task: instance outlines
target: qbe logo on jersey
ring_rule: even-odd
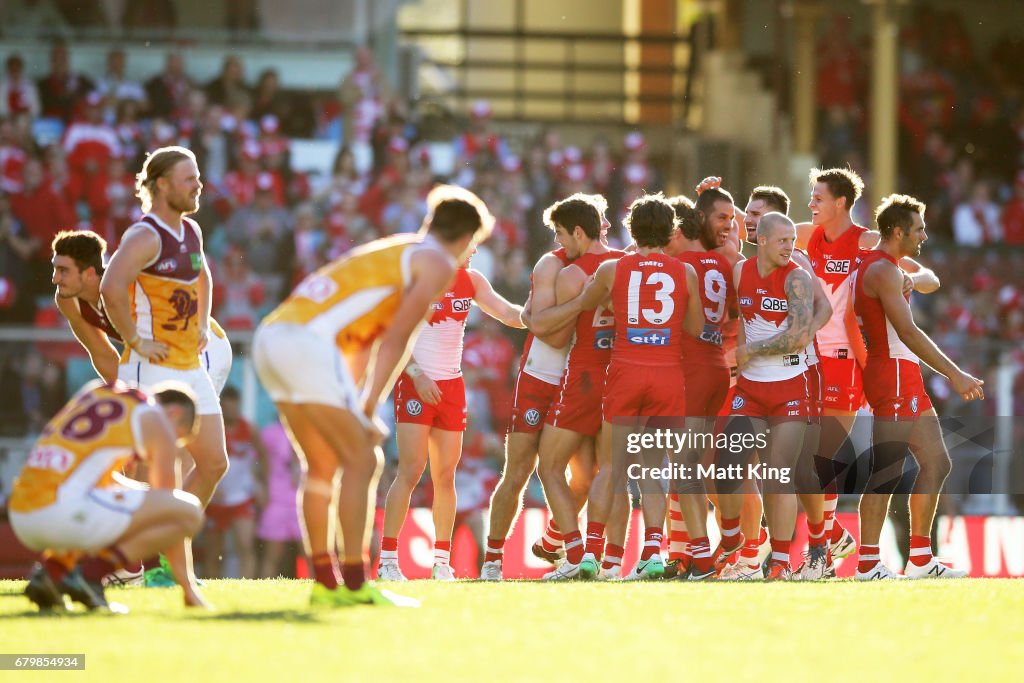
[[[827,260],[825,263],[825,273],[832,274],[850,274],[850,260]]]
[[[762,297],[761,302],[761,310],[771,312],[788,312],[788,300],[772,297]]]
[[[472,303],[472,298],[460,298],[451,300],[453,312],[466,312],[470,310]]]
[[[659,346],[664,346],[669,344],[671,339],[671,332],[669,328],[627,328],[627,340],[632,344]]]
[[[413,417],[419,416],[422,412],[423,408],[422,404],[417,400],[413,399],[409,399],[406,403],[405,407],[407,414]]]

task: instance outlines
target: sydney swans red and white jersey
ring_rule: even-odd
[[[731,276],[732,268],[724,256],[716,252],[682,252],[677,257],[681,262],[690,264],[696,271],[698,287],[704,321],[704,325],[700,336],[695,338],[688,334],[684,335],[682,340],[683,362],[687,364],[697,364],[718,367],[726,367],[726,358],[723,344],[725,324],[728,318],[728,311],[735,307],[736,294]]]
[[[565,370],[568,352],[568,346],[557,349],[537,338],[529,332],[525,343],[520,365],[521,371],[546,383],[560,386]],[[550,253],[556,256],[564,267],[571,262],[563,247]],[[533,294],[533,277],[531,273],[531,299]]]
[[[577,318],[574,340],[568,356],[567,366],[576,368],[608,365],[615,334],[615,319],[613,314],[602,306],[598,306],[593,312],[583,311]],[[620,258],[624,255],[623,251],[612,249],[603,253],[585,253],[574,261],[572,265],[579,267],[589,278],[603,262]]]
[[[414,344],[412,356],[428,377],[436,381],[454,379],[462,375],[461,366],[466,323],[475,294],[475,288],[467,269],[459,268],[456,272],[454,284],[433,306],[433,313],[426,327],[421,331]]]
[[[901,359],[919,363],[919,359],[901,340],[886,315],[880,299],[868,297],[863,291],[863,279],[868,267],[881,260],[887,260],[898,267],[896,260],[880,250],[865,251],[861,262],[854,276],[853,284],[854,307],[867,349],[869,359]],[[910,295],[905,295],[908,301]]]
[[[616,335],[611,358],[612,363],[654,366],[680,365],[681,359],[682,338],[687,335],[682,328],[689,296],[687,285],[685,265],[677,259],[658,253],[644,255],[633,253],[622,257],[617,262],[612,294]]]
[[[790,261],[786,266],[774,269],[767,277],[761,277],[757,267],[758,258],[754,257],[743,262],[737,291],[747,344],[771,338],[788,328],[788,300],[785,290],[785,281],[789,274],[800,266]],[[801,374],[807,369],[804,352],[791,354],[752,357],[748,365],[741,370],[741,374],[749,380],[761,382],[785,380]]]
[[[853,224],[834,242],[827,241],[823,226],[816,226],[807,244],[807,251],[814,273],[819,279],[833,309],[833,316],[817,333],[818,351],[823,357],[842,358],[853,358],[845,322],[846,315],[850,301],[850,276],[856,271],[861,251],[859,245],[861,236],[867,229]]]

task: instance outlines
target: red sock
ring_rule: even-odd
[[[688,556],[689,552],[688,544],[691,542],[687,531],[670,531],[669,556],[669,561],[682,561]]]
[[[57,557],[51,555],[44,558],[42,563],[45,570],[54,583],[59,583],[71,568]]]
[[[382,537],[381,542],[381,551],[390,551],[397,552],[398,546],[398,539],[395,537]]]
[[[643,561],[649,559],[654,555],[660,552],[663,536],[663,529],[660,527],[647,527],[645,530],[645,542],[641,554],[640,560]]]
[[[710,542],[707,536],[691,539],[689,546],[692,557],[692,564],[702,573],[708,572],[713,565],[713,560],[710,548]]]
[[[780,563],[789,566],[790,562],[790,551],[791,541],[787,540],[784,541],[773,539],[771,541],[772,552],[771,559],[771,563]]]
[[[833,523],[830,537],[829,538],[830,544],[836,544],[841,540],[846,530],[844,526],[840,523],[838,519],[833,519]]]
[[[450,540],[446,541],[437,540],[434,544],[434,564],[449,564],[450,560],[451,546],[452,544]]]
[[[880,560],[879,549],[879,545],[869,545],[861,544],[859,550],[859,555],[857,571],[861,573],[865,573],[871,571],[877,565]]]
[[[341,575],[345,585],[349,589],[354,591],[360,588],[365,582],[365,569],[362,562],[346,563],[341,566]]]
[[[503,559],[503,547],[505,543],[505,539],[495,539],[488,537],[486,544],[484,562],[495,561],[499,561]]]
[[[807,525],[809,537],[809,544],[813,546],[823,545],[825,543],[824,534],[824,520],[817,523],[807,522]]]
[[[578,564],[582,561],[584,553],[584,545],[581,531],[577,530],[563,535],[563,541],[565,545],[566,557],[567,561],[573,564]]]
[[[604,560],[602,563],[602,569],[607,570],[615,566],[621,566],[624,553],[624,547],[609,543],[605,548],[604,553]]]
[[[929,536],[925,536],[911,535],[909,558],[910,562],[917,566],[923,566],[932,560],[933,556],[931,548],[931,540]]]
[[[557,551],[559,547],[564,541],[563,535],[559,531],[553,517],[549,521],[541,540],[542,547],[547,551],[552,553]]]
[[[90,581],[97,582],[101,581],[104,576],[111,573],[124,566],[128,561],[121,550],[116,545],[111,545],[98,552],[89,562],[83,562],[81,565],[81,571],[83,576]]]
[[[720,544],[724,548],[733,548],[739,539],[740,529],[740,518],[727,518],[723,517],[721,523],[721,530],[722,536]]]
[[[604,538],[605,526],[603,523],[590,521],[587,525],[586,552],[593,554],[596,559],[601,560],[605,542]]]
[[[739,556],[741,561],[748,566],[756,564],[757,559],[761,542],[757,539],[748,539],[745,542]]]
[[[319,553],[312,556],[312,562],[315,580],[327,588],[332,590],[338,587],[341,578],[338,567],[337,558],[331,553]]]

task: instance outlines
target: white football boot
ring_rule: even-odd
[[[903,574],[909,579],[929,579],[940,578],[944,579],[959,578],[963,578],[968,576],[968,571],[956,569],[940,562],[933,556],[928,563],[922,566],[918,566],[909,561]]]
[[[490,561],[484,562],[481,568],[480,575],[480,580],[487,581],[503,581],[502,566],[502,560],[495,560]]]
[[[397,560],[386,560],[380,562],[377,571],[378,578],[383,581],[392,581],[403,582],[407,580],[402,573]]]

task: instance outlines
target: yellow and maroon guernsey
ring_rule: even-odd
[[[402,294],[409,282],[411,257],[418,249],[431,248],[441,251],[434,238],[417,234],[404,234],[381,239],[351,250],[343,257],[323,267],[305,278],[285,301],[264,319],[263,324],[288,323],[299,325],[312,330],[325,339],[334,339],[339,349],[346,354],[359,351],[371,345],[390,324],[399,306]]]
[[[154,364],[176,369],[186,370],[200,367],[198,356],[199,330],[197,322],[198,302],[198,280],[203,267],[202,243],[199,225],[190,219],[183,217],[181,231],[176,231],[149,213],[139,223],[153,230],[160,240],[159,254],[142,270],[129,291],[133,317],[139,334],[143,338],[162,342],[168,346],[169,352],[165,360]],[[128,362],[130,354],[127,348],[121,363]]]
[[[58,490],[75,472],[92,480],[91,488],[104,488],[116,485],[112,475],[133,459],[141,448],[141,432],[137,419],[145,412],[156,408],[147,396],[121,382],[106,385],[100,380],[95,380],[85,386],[47,425],[41,434],[13,486],[8,509],[20,513],[29,513],[57,503]]]

